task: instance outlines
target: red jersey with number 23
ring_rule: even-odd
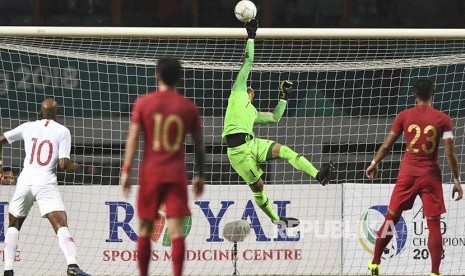
[[[181,95],[174,91],[168,90],[149,93],[149,94],[139,97],[135,102],[130,122],[140,124],[144,133],[145,143],[143,157],[139,174],[156,182],[187,183],[187,177],[185,159],[185,136],[189,133],[199,133],[202,131],[199,113],[195,104]]]
[[[407,145],[406,150],[401,165],[399,175],[414,176],[424,176],[441,177],[441,173],[438,161],[438,146],[444,132],[448,131],[452,131],[453,127],[451,119],[448,115],[430,106],[424,106],[420,105],[405,110],[399,113],[392,126],[392,131],[398,134],[404,133]]]

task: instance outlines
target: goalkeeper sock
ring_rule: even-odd
[[[263,191],[260,192],[255,192],[253,193],[254,197],[256,203],[269,218],[273,221],[279,221],[279,217],[274,211],[271,204],[270,205],[269,200]]]
[[[4,253],[5,265],[4,270],[13,270],[14,262],[19,239],[19,231],[17,228],[13,227],[9,227],[6,232],[5,236],[4,245]]]
[[[76,258],[77,254],[77,249],[74,241],[67,227],[60,227],[57,232],[57,236],[59,241],[60,248],[61,248],[65,256],[68,265],[73,264],[77,264]]]
[[[176,238],[172,240],[172,252],[173,272],[173,276],[181,276],[182,274],[183,266],[185,251],[185,242],[183,237],[179,238]]]
[[[149,237],[145,237],[139,236],[137,242],[137,248],[138,264],[140,275],[141,276],[148,276],[148,271],[150,259],[151,251],[151,246],[150,239]]]
[[[428,247],[431,256],[432,268],[431,272],[440,275],[439,270],[440,265],[443,252],[442,235],[441,236],[440,219],[438,218],[436,219],[427,219],[427,223],[429,231],[428,242]]]
[[[372,262],[374,264],[380,264],[381,260],[381,257],[382,253],[393,237],[392,232],[395,230],[390,227],[398,223],[400,216],[398,218],[394,218],[388,210],[388,212],[385,217],[385,220],[383,224],[378,232],[378,236],[376,240],[375,247],[374,256]]]
[[[295,168],[308,174],[314,178],[315,178],[318,172],[318,171],[306,158],[301,155],[298,154],[287,146],[282,145],[279,152],[279,157],[286,160]]]

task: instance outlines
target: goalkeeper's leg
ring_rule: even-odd
[[[299,224],[297,219],[287,218],[281,217],[274,211],[271,203],[264,191],[264,184],[261,178],[263,172],[258,164],[272,158],[271,157],[271,150],[275,142],[268,140],[254,138],[243,145],[232,148],[228,148],[228,157],[233,168],[249,186],[253,193],[255,202],[264,213],[276,224],[282,224],[287,227],[294,227]]]
[[[308,174],[319,181],[322,185],[326,185],[329,181],[332,173],[334,169],[334,166],[332,162],[323,165],[319,172],[305,157],[297,153],[287,146],[276,143],[272,149],[272,158],[275,159],[279,158],[284,159],[290,163],[293,167]]]
[[[280,225],[286,227],[295,227],[299,225],[299,220],[295,218],[285,217],[280,217],[273,209],[269,199],[266,195],[263,189],[264,185],[261,177],[256,183],[249,185],[253,193],[254,197],[256,203],[267,216],[271,219],[274,224]]]
[[[264,191],[263,188],[264,187],[263,180],[260,178],[256,183],[249,185],[249,186],[253,193],[255,202],[266,215],[274,222],[275,222],[279,221],[279,217],[275,211],[273,210],[272,205],[269,200]]]
[[[272,144],[272,141],[257,139],[253,139],[246,144],[238,147],[228,148],[228,157],[233,168],[249,186],[253,193],[255,201],[262,211],[274,222],[279,221],[279,217],[273,209],[271,204],[263,189],[263,181],[261,178],[263,172],[258,165],[260,161],[266,161],[266,156]],[[260,153],[264,156],[262,160],[257,160],[256,155],[260,156],[261,155],[256,153]]]

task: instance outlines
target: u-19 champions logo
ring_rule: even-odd
[[[388,205],[376,205],[368,208],[368,210],[361,215],[358,227],[358,238],[361,245],[365,251],[372,255],[374,254],[374,249],[378,231],[384,221],[384,218],[388,210]],[[387,248],[384,250],[383,259],[387,258],[391,258],[401,253],[405,248],[407,240],[407,227],[404,218],[401,216],[393,231],[394,236]]]

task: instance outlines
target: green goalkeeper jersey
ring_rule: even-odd
[[[280,120],[285,110],[287,103],[285,100],[280,100],[275,109],[271,112],[258,112],[251,102],[247,90],[247,80],[250,72],[254,57],[254,39],[248,39],[245,51],[245,59],[243,64],[233,85],[229,99],[224,122],[224,127],[222,136],[223,138],[229,134],[242,133],[246,133],[254,136],[253,127],[255,123],[261,124],[276,123]]]
[[[247,91],[247,81],[254,58],[254,40],[248,38],[245,51],[245,59],[243,64],[233,85],[229,99],[224,122],[223,137],[230,134],[241,133],[246,133],[253,136],[253,126],[258,114],[257,110],[250,101]]]

